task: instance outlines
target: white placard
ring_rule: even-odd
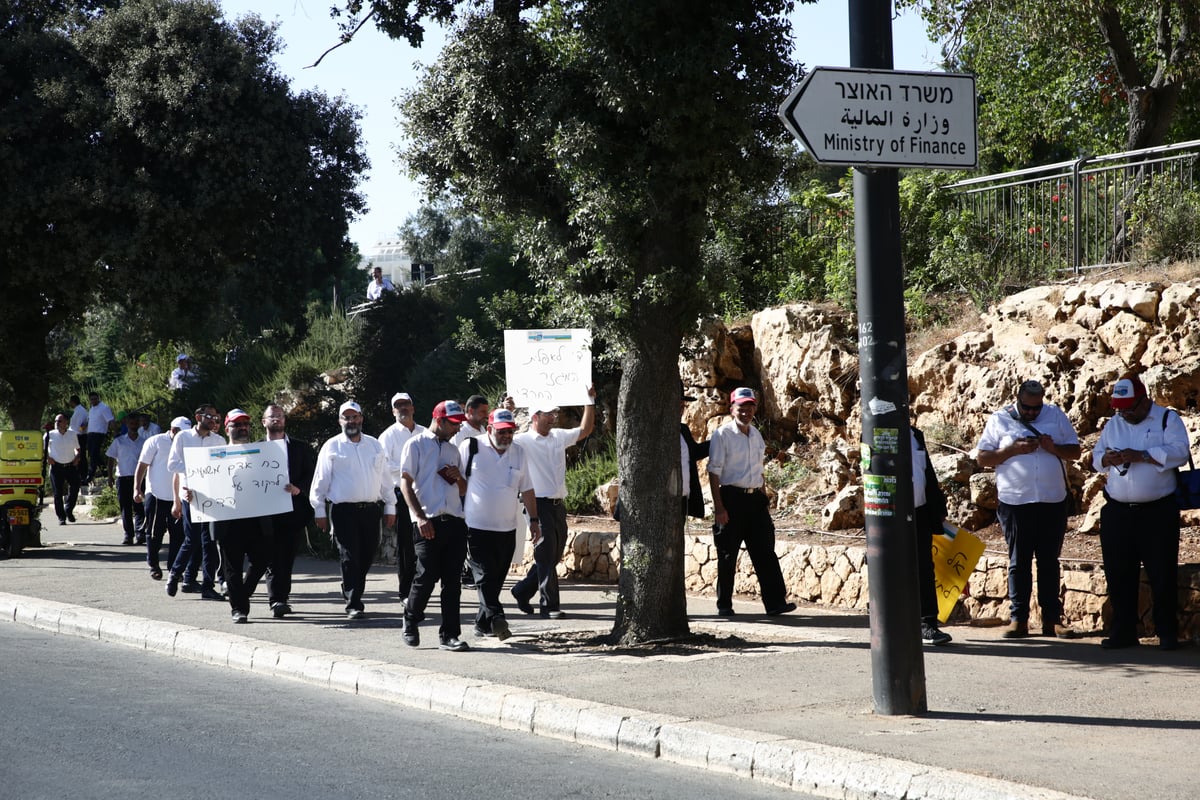
[[[562,406],[579,406],[591,403],[587,391],[592,382],[591,331],[584,329],[555,329],[551,330],[504,330],[507,393],[513,397],[518,407],[527,408],[534,404],[545,403]]]
[[[293,510],[291,495],[283,488],[289,483],[286,443],[281,439],[241,445],[225,445],[207,448],[193,447],[183,449],[186,472],[186,483],[192,494],[190,505],[191,520],[198,522],[223,521],[284,513]]]

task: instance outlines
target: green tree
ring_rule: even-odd
[[[985,143],[993,152],[990,166],[1022,165],[1118,149],[1138,149],[1163,144],[1180,120],[1180,99],[1190,86],[1194,91],[1200,72],[1200,6],[1190,0],[1116,0],[1069,3],[1034,0],[899,0],[898,5],[919,7],[927,20],[931,38],[945,42],[950,66],[975,73],[981,100],[980,127]]]
[[[464,10],[440,58],[401,105],[409,138],[408,163],[436,189],[448,189],[485,215],[513,220],[519,246],[537,283],[580,320],[590,320],[620,355],[622,368],[617,406],[617,447],[622,486],[622,567],[614,635],[627,642],[684,634],[688,630],[683,581],[683,526],[679,511],[677,362],[682,337],[712,305],[702,248],[710,222],[752,187],[772,185],[779,172],[776,147],[787,139],[775,110],[798,73],[789,60],[788,0],[613,0],[565,1],[497,0],[489,8]],[[450,12],[451,3],[372,2],[370,11],[392,35],[411,35],[414,16]]]
[[[368,163],[361,150],[357,110],[343,102],[312,93],[294,96],[270,60],[279,47],[274,29],[253,16],[233,24],[223,20],[215,3],[200,0],[131,0],[121,3],[0,1],[0,122],[0,157],[13,190],[0,199],[0,292],[11,301],[0,319],[0,402],[18,426],[38,425],[52,381],[63,381],[67,363],[57,355],[84,323],[87,309],[118,304],[130,329],[150,337],[219,339],[251,331],[302,306],[310,288],[335,277],[349,262],[348,219],[364,207],[355,185]]]

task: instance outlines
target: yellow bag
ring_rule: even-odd
[[[932,555],[940,622],[947,622],[960,596],[965,592],[968,580],[984,550],[983,542],[968,531],[947,520],[943,522],[943,534],[933,535]]]

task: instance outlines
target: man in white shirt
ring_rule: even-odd
[[[125,535],[122,544],[127,545],[134,544],[135,532],[140,544],[144,543],[143,534],[135,525],[134,516],[134,477],[142,447],[146,441],[139,437],[139,428],[129,424],[125,433],[114,438],[105,454],[109,461],[109,486],[113,485],[115,476],[118,500]]]
[[[566,449],[587,437],[593,431],[595,416],[595,388],[588,387],[589,403],[584,406],[580,427],[569,429],[556,428],[558,406],[531,407],[532,418],[528,430],[514,437],[514,442],[521,446],[527,459],[537,503],[536,517],[540,524],[540,542],[534,547],[533,564],[527,575],[515,584],[511,591],[519,609],[526,614],[534,614],[532,599],[535,593],[539,595],[539,609],[542,616],[557,619],[565,616],[560,604],[557,566],[562,557],[567,537],[566,512]]]
[[[485,435],[463,442],[459,447],[460,459],[465,466],[466,490],[464,510],[467,528],[467,546],[479,603],[474,632],[476,636],[494,636],[503,642],[511,633],[500,599],[500,593],[513,556],[519,512],[513,502],[514,496],[520,496],[530,520],[531,538],[536,542],[539,526],[535,495],[522,448],[512,442],[517,425],[513,413],[505,408],[491,412]]]
[[[462,493],[465,489],[459,452],[451,443],[466,414],[456,401],[446,400],[434,407],[430,429],[409,439],[404,448],[401,462],[402,494],[414,523],[414,545],[417,561],[417,567],[404,615],[403,641],[412,648],[419,645],[418,625],[436,583],[441,582],[439,648],[454,652],[465,652],[471,648],[461,638],[460,602],[461,598],[461,571],[466,552],[466,528],[463,512]]]
[[[161,580],[163,576],[159,560],[159,555],[164,535],[169,535],[167,564],[173,564],[182,542],[183,534],[182,521],[171,514],[174,501],[173,473],[167,467],[173,440],[180,431],[191,428],[191,423],[186,417],[180,416],[171,421],[168,432],[155,435],[147,439],[140,454],[134,480],[135,489],[134,502],[145,502],[146,514],[147,563],[152,580]]]
[[[97,392],[90,392],[89,397],[89,403],[86,440],[89,466],[88,471],[84,477],[84,483],[93,480],[103,461],[104,444],[115,421],[115,417],[110,407],[101,401]]]
[[[218,600],[226,599],[214,588],[220,555],[213,540],[210,523],[192,522],[190,511],[191,493],[187,486],[186,469],[183,450],[192,447],[212,447],[226,444],[225,439],[216,432],[222,418],[213,405],[204,403],[195,410],[195,425],[190,429],[182,430],[174,437],[168,459],[168,468],[173,474],[173,491],[172,516],[182,520],[184,539],[169,570],[165,587],[168,596],[175,596],[182,578],[184,592],[201,594],[203,599]],[[196,580],[198,570],[203,579],[199,584]]]
[[[394,525],[396,500],[382,445],[377,439],[362,432],[362,412],[358,403],[348,400],[339,407],[339,416],[342,432],[326,441],[320,450],[309,498],[314,510],[315,523],[322,532],[329,532],[332,523],[332,535],[339,549],[342,579],[341,588],[348,620],[359,620],[365,617],[363,598],[366,578],[379,545],[381,523],[388,527]]]
[[[65,415],[57,414],[54,421],[55,427],[48,433],[46,450],[55,509],[60,525],[75,521],[73,510],[76,505],[80,483],[77,468],[80,455],[80,446],[77,434],[69,428],[69,421]]]
[[[181,391],[186,389],[199,378],[198,371],[190,357],[184,353],[179,353],[176,361],[177,365],[170,375],[168,383],[169,388],[175,391]]]
[[[1059,407],[1045,403],[1043,385],[1034,379],[1021,383],[1014,403],[991,414],[977,447],[979,466],[995,469],[999,504],[997,515],[1009,549],[1008,589],[1010,604],[1010,623],[1002,635],[1006,638],[1027,637],[1032,587],[1032,563],[1036,556],[1038,601],[1041,608],[1043,635],[1069,638],[1073,633],[1061,623],[1060,575],[1059,558],[1067,524],[1068,504],[1065,462],[1079,458],[1081,450],[1075,430]]]
[[[372,277],[368,283],[366,291],[367,297],[369,301],[377,301],[381,299],[383,292],[395,292],[395,288],[390,278],[383,277],[381,268],[377,266],[372,269]]]
[[[1113,386],[1111,404],[1116,413],[1104,426],[1093,452],[1093,465],[1097,471],[1106,470],[1105,503],[1101,511],[1101,540],[1103,564],[1112,611],[1112,619],[1109,635],[1100,645],[1110,650],[1138,645],[1137,629],[1141,565],[1145,566],[1151,593],[1153,622],[1160,649],[1171,650],[1178,648],[1177,575],[1180,528],[1179,510],[1174,497],[1178,467],[1188,462],[1190,447],[1189,435],[1178,414],[1151,402],[1143,382],[1135,375],[1126,375]]]
[[[80,481],[84,480],[88,473],[87,446],[87,440],[86,436],[88,417],[87,408],[81,403],[78,395],[73,395],[69,398],[73,408],[70,418],[69,429],[77,435],[80,447],[79,460],[76,466],[77,474]]]
[[[415,534],[408,508],[401,494],[402,473],[401,462],[404,445],[413,437],[426,431],[425,427],[415,423],[414,415],[415,409],[412,397],[407,392],[398,392],[391,397],[392,412],[396,421],[380,435],[379,440],[384,449],[388,469],[393,481],[397,504],[396,518],[398,593],[402,607],[407,605],[416,566],[414,539]]]
[[[766,444],[752,423],[757,406],[756,395],[750,387],[739,387],[731,392],[730,401],[732,419],[719,427],[710,438],[707,469],[714,506],[714,539],[718,561],[717,588],[717,614],[732,617],[733,582],[741,546],[744,542],[759,582],[761,598],[767,614],[772,616],[794,611],[797,605],[787,600],[786,586],[774,547],[775,531],[764,489],[763,464]]]
[[[465,410],[466,418],[452,442],[458,448],[465,440],[486,435],[490,410],[488,400],[481,395],[476,394],[469,397],[465,404]],[[462,567],[461,584],[464,589],[477,589],[473,571],[468,558]]]
[[[489,401],[481,395],[476,394],[469,397],[464,406],[465,419],[454,438],[452,443],[457,447],[470,438],[487,435],[490,410]]]
[[[161,434],[163,432],[160,425],[152,419],[152,415],[143,411],[140,415],[140,428],[139,437],[147,440],[152,436]]]

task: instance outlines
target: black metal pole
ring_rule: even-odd
[[[855,169],[854,178],[857,300],[862,411],[862,453],[869,582],[872,674],[875,712],[889,715],[918,714],[927,711],[917,586],[916,539],[913,523],[912,477],[899,212],[898,172],[895,168]],[[849,0],[850,59],[852,68],[893,69],[891,0]]]

